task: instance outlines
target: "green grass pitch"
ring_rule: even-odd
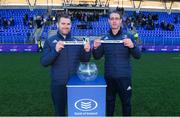
[[[22,115],[45,115],[49,116],[54,115],[53,107],[51,99],[49,85],[50,85],[49,68],[43,68],[39,62],[40,54],[27,53],[23,54],[17,53],[19,54],[2,54],[1,52],[0,57],[0,115],[15,115],[19,116]],[[133,84],[132,111],[132,115],[137,116],[149,116],[154,115],[159,116],[163,116],[167,115],[172,116],[180,116],[180,54],[175,53],[171,54],[167,54],[163,53],[159,54],[147,53],[143,54],[141,60],[132,60],[133,68],[133,79],[132,77]],[[121,103],[118,97],[116,101],[116,106],[115,115],[121,115]],[[95,62],[98,64],[99,74],[103,75],[103,59]]]

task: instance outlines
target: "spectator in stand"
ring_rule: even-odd
[[[35,20],[37,27],[37,29],[42,28],[42,27],[44,23],[44,21],[43,21],[41,16],[37,16],[36,21]]]
[[[174,18],[174,22],[176,25],[179,21],[179,20],[178,16],[175,16]]]
[[[33,17],[31,17],[29,23],[28,22],[29,29],[32,29],[34,27],[33,24]]]
[[[28,19],[28,14],[25,14],[23,17],[23,24],[26,25],[27,25]]]
[[[5,17],[3,20],[3,26],[6,30],[8,27],[8,21]]]
[[[14,24],[14,18],[12,16],[10,19],[10,25],[13,26],[14,26],[15,22]]]

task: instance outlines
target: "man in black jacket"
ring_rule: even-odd
[[[121,14],[118,13],[120,12],[115,11],[111,13],[110,13],[108,21],[110,25],[111,29],[110,30],[102,39],[103,40],[122,40],[123,43],[113,44],[101,44],[101,41],[97,38],[94,42],[93,55],[95,59],[100,59],[104,54],[105,60],[105,77],[107,85],[107,95],[106,99],[107,99],[106,111],[107,116],[113,116],[115,105],[116,94],[118,93],[120,97],[122,104],[122,111],[124,116],[130,116],[131,114],[131,88],[132,90],[131,81],[131,54],[134,58],[139,59],[141,55],[141,54],[140,50],[135,43],[134,38],[131,34],[129,34],[121,28],[122,20]]]
[[[75,75],[78,68],[80,62],[88,62],[90,58],[91,53],[90,50],[90,45],[91,44],[87,43],[83,46],[65,46],[62,41],[72,41],[76,40],[75,38],[71,37],[70,31],[71,27],[71,21],[69,16],[64,15],[59,18],[58,23],[58,31],[56,35],[52,36],[47,40],[45,42],[42,55],[40,61],[43,66],[48,67],[46,66],[51,66],[51,79],[52,77],[51,84],[51,94],[55,109],[55,115],[58,116],[65,116],[65,110],[67,98],[67,93],[66,84],[70,76]]]

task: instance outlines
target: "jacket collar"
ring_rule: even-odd
[[[116,37],[122,34],[122,28],[120,28],[120,29],[116,35],[115,36],[112,32],[112,29],[109,30],[109,32],[110,36],[115,37]]]
[[[66,38],[63,37],[62,34],[61,35],[59,31],[57,31],[57,35],[60,41],[61,40],[71,40],[71,33],[68,33],[66,36]]]

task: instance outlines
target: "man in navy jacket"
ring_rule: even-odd
[[[73,45],[67,46],[63,44],[63,41],[72,41],[76,40],[75,38],[71,37],[70,31],[71,27],[71,21],[69,16],[65,15],[64,15],[59,18],[58,23],[58,30],[56,35],[52,36],[48,39],[46,40],[40,62],[44,67],[51,66],[51,93],[54,106],[55,110],[55,115],[58,116],[65,116],[65,109],[67,102],[67,93],[66,84],[70,76],[71,76],[77,73],[76,72],[78,68],[80,62],[88,62],[90,58],[91,54],[90,49],[90,45],[88,42],[83,46]]]
[[[104,54],[105,62],[105,77],[107,85],[107,95],[106,100],[107,98],[106,112],[107,116],[113,116],[115,105],[116,94],[118,93],[120,97],[122,104],[122,111],[124,116],[130,116],[131,114],[131,88],[132,90],[131,81],[131,56],[132,56],[137,59],[139,59],[141,55],[141,53],[139,49],[135,43],[133,36],[125,31],[121,28],[122,20],[121,16],[117,11],[113,11],[109,16],[108,22],[109,22],[111,28],[109,32],[101,39],[104,40],[122,40],[123,42],[124,43],[112,44],[105,44],[101,43],[100,39],[95,39],[94,43],[93,54],[93,55],[95,59],[100,59]]]

